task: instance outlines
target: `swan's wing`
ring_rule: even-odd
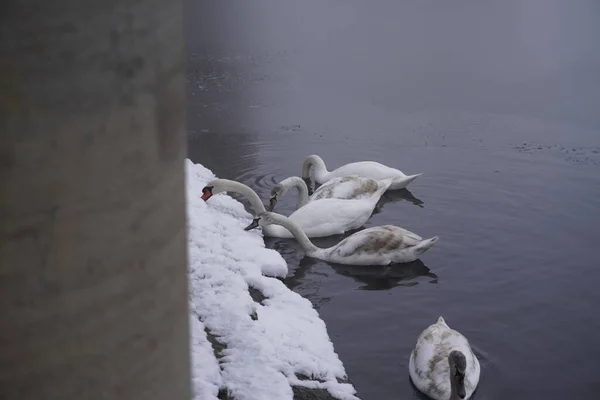
[[[384,179],[390,177],[397,177],[404,176],[403,173],[396,169],[388,167],[380,163],[371,161],[363,161],[346,164],[330,172],[330,177],[341,177],[349,175],[358,175],[362,177],[378,180]]]
[[[380,188],[380,184],[378,181],[368,178],[364,178],[357,175],[351,175],[347,176],[335,178],[327,182],[318,188],[308,200],[311,201],[326,198],[349,199],[361,199],[371,197]]]
[[[402,238],[402,241],[406,248],[407,247],[414,246],[420,243],[423,239],[422,237],[413,232],[401,227],[393,225],[384,225],[382,226],[374,227],[366,229],[358,233],[366,234],[371,232],[388,233]]]
[[[407,244],[413,246],[417,244],[423,240],[423,238],[415,233],[401,227],[395,226],[390,226],[391,228],[396,234],[405,236],[405,240]]]
[[[473,352],[470,358],[468,354],[466,355],[468,362],[467,373],[465,379],[465,388],[467,396],[470,398],[472,394],[477,388],[480,377],[480,365],[478,360]]]
[[[394,231],[395,226],[385,225],[370,228],[357,232],[341,241],[333,251],[341,257],[345,257],[361,255],[383,255],[396,252],[402,249],[413,246],[414,239]]]
[[[312,201],[327,198],[334,198],[335,190],[339,185],[344,183],[351,179],[350,177],[338,177],[328,181],[315,190],[313,194],[309,197],[309,201]]]
[[[343,233],[349,229],[355,229],[358,220],[366,220],[372,211],[372,207],[364,201],[358,200],[321,199],[309,203],[292,213],[289,218],[300,226],[305,232],[309,229],[313,229],[319,232],[332,232],[331,234]]]

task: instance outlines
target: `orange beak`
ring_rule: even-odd
[[[202,200],[207,201],[212,195],[212,193],[208,190],[207,190],[202,194],[201,198]]]

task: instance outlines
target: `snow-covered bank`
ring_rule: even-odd
[[[220,387],[226,389],[235,400],[284,400],[293,398],[292,386],[325,389],[337,399],[358,399],[351,384],[337,382],[346,377],[343,365],[335,352],[323,322],[310,302],[286,287],[277,277],[286,277],[287,265],[278,252],[265,248],[260,231],[255,230],[247,232],[242,229],[251,222],[251,216],[238,201],[224,194],[213,196],[207,204],[200,198],[205,184],[216,176],[209,170],[186,159],[188,236],[192,348],[192,363],[195,400],[216,399]],[[226,347],[220,353],[221,357],[218,361],[207,336],[207,331]],[[263,296],[251,296],[249,288],[259,291]],[[299,380],[298,376],[308,376],[312,380]]]

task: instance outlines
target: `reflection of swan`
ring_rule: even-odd
[[[336,273],[353,278],[357,282],[366,284],[358,289],[364,290],[387,290],[399,286],[412,286],[417,284],[417,282],[408,282],[422,276],[426,276],[432,279],[431,283],[437,283],[438,277],[419,259],[410,263],[404,264],[400,268],[392,266],[371,266],[365,267],[361,266],[345,265],[330,263],[331,266]]]
[[[300,208],[310,202],[326,198],[343,199],[366,199],[379,194],[379,199],[383,193],[382,189],[387,190],[392,182],[392,178],[379,181],[374,179],[364,178],[357,175],[350,175],[332,179],[321,185],[309,198],[308,187],[305,181],[299,177],[294,176],[286,178],[274,186],[271,191],[270,206],[270,212],[274,209],[276,203],[290,188],[296,188],[298,192],[297,204],[296,209]]]
[[[305,256],[298,248],[297,241],[288,239],[265,237],[265,247],[275,250],[285,259],[289,269],[288,274],[283,281],[288,288],[309,299],[316,310],[331,301],[333,297],[324,287],[320,279],[327,279],[328,274],[314,267],[320,263],[323,264],[320,260]],[[319,242],[324,241],[329,242],[333,237],[329,237],[325,239],[317,239]]]
[[[369,161],[355,162],[346,164],[332,171],[327,171],[326,165],[321,157],[317,155],[309,155],[305,160],[302,167],[302,179],[309,179],[310,175],[311,167],[314,167],[314,174],[315,182],[322,184],[334,178],[352,175],[358,175],[367,178],[378,180],[389,178],[393,178],[393,182],[388,189],[392,190],[404,188],[423,173],[408,176],[399,170],[391,168],[377,162]]]
[[[277,224],[285,227],[292,233],[303,249],[307,256],[341,264],[358,265],[385,265],[410,262],[415,260],[437,242],[437,236],[424,240],[419,236],[405,229],[390,225],[379,226],[365,229],[348,236],[336,245],[328,248],[320,248],[314,245],[298,225],[285,216],[271,212],[264,212],[258,214],[250,225],[245,230]]]
[[[402,189],[394,191],[389,191],[384,193],[377,204],[373,212],[373,215],[376,215],[382,212],[385,205],[389,203],[393,203],[398,202],[403,200],[410,202],[415,205],[421,208],[425,208],[423,207],[424,202],[417,198],[407,189]]]
[[[323,284],[322,280],[327,278],[329,274],[313,267],[318,265],[322,261],[310,257],[304,256],[298,261],[298,267],[293,271],[293,276],[289,276],[284,282],[288,288],[309,299],[316,310],[328,303],[333,299],[332,295]]]
[[[382,196],[380,200],[379,204],[382,205],[389,203],[401,201],[406,201],[411,203],[419,207],[423,208],[424,202],[420,199],[414,196],[410,190],[406,189],[399,189],[401,190],[389,191],[385,192]]]
[[[450,328],[441,316],[438,321],[424,330],[419,337],[415,347],[411,354],[409,362],[409,374],[412,381],[419,390],[435,400],[450,400],[469,399],[478,385],[480,374],[480,364],[472,350],[467,339],[457,331]]]
[[[375,193],[371,198],[356,200],[323,199],[309,203],[292,213],[288,218],[293,222],[309,237],[322,237],[340,234],[350,230],[359,228],[365,224],[371,215],[381,195],[386,188],[381,186],[379,193]],[[246,197],[251,203],[256,214],[266,211],[265,207],[259,197],[253,189],[239,182],[225,179],[214,179],[203,188],[201,198],[206,201],[215,194],[226,191],[236,192]],[[268,226],[263,231],[266,236],[289,238],[293,237],[292,233],[285,226]]]

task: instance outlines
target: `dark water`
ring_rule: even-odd
[[[290,265],[288,284],[315,304],[362,399],[419,399],[408,379],[408,357],[420,332],[440,315],[469,338],[483,365],[477,399],[596,399],[600,390],[600,289],[600,260],[598,254],[600,231],[600,3],[596,1],[536,0],[468,1],[411,0],[189,1],[187,13],[189,113],[189,158],[212,169],[218,176],[246,182],[264,198],[274,182],[301,172],[302,161],[309,153],[321,154],[331,170],[350,161],[375,160],[409,173],[425,172],[407,191],[388,193],[367,225],[396,224],[427,237],[439,234],[441,241],[414,264],[389,270],[338,266],[306,258],[293,240],[268,239],[266,244],[282,253]],[[292,192],[278,204],[278,211],[289,215],[296,201]],[[335,243],[339,238],[316,240],[320,246]]]

